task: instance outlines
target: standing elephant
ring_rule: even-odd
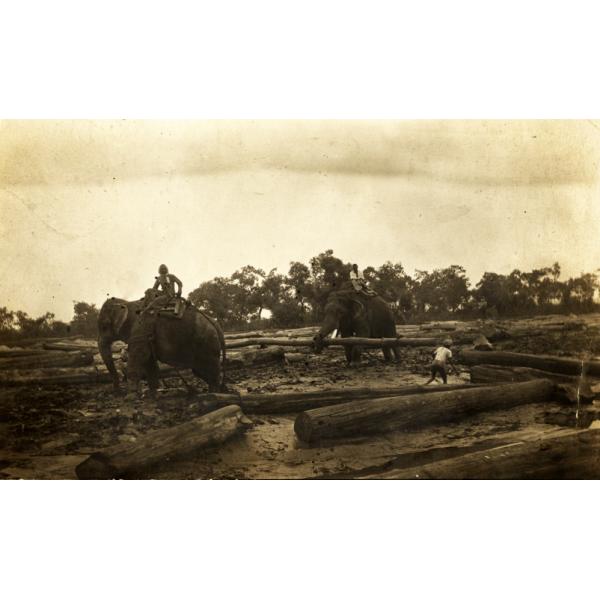
[[[193,306],[188,306],[181,318],[162,316],[157,313],[164,306],[160,298],[149,307],[149,302],[157,299],[159,292],[149,290],[144,301],[131,302],[115,299],[108,300],[101,309],[99,319],[99,345],[102,357],[112,375],[115,388],[120,386],[110,349],[112,342],[118,339],[128,342],[128,386],[130,392],[138,391],[141,380],[147,378],[151,396],[156,394],[159,377],[158,361],[183,369],[189,368],[209,385],[209,391],[215,392],[224,390],[225,339],[222,330],[215,322]]]
[[[119,376],[115,367],[112,354],[112,344],[116,341],[121,341],[128,343],[134,323],[143,304],[143,300],[131,302],[113,297],[106,301],[101,308],[98,319],[98,345],[101,356],[112,378],[115,391],[119,391],[120,387]]]
[[[397,338],[394,315],[390,306],[380,296],[370,296],[357,292],[349,286],[345,286],[338,291],[331,292],[328,296],[323,323],[314,340],[317,350],[322,349],[324,338],[333,331],[338,329],[343,337],[384,338]],[[360,362],[361,349],[358,345],[345,348],[348,364]],[[391,360],[393,351],[396,362],[400,360],[398,348],[382,348],[386,362]]]

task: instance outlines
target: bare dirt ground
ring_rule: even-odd
[[[150,479],[258,479],[349,478],[380,473],[391,468],[407,467],[533,438],[544,432],[576,427],[575,407],[555,404],[525,406],[507,411],[484,412],[459,422],[412,431],[404,431],[309,446],[299,441],[293,431],[294,415],[249,415],[252,424],[246,433],[217,448],[209,449],[192,458],[170,461],[138,477]],[[7,388],[0,391],[0,478],[51,479],[75,478],[74,468],[91,453],[114,444],[135,440],[146,432],[182,423],[205,412],[208,408],[193,397],[178,392],[182,383],[176,378],[164,380],[164,388],[157,401],[147,399],[128,405],[122,397],[113,395],[111,385]],[[346,368],[342,351],[330,349],[319,355],[307,355],[306,362],[268,366],[234,371],[229,374],[230,387],[242,391],[263,392],[308,391],[332,388],[421,384],[427,380],[430,350],[426,348],[404,349],[402,365],[384,364],[380,352],[367,351],[363,366],[354,369]],[[536,332],[529,336],[514,337],[494,344],[497,349],[590,358],[600,351],[600,321],[597,316],[582,317],[586,324],[583,329]],[[468,368],[459,364],[460,376],[450,376],[449,384],[469,381]],[[578,426],[588,426],[594,417],[592,411],[588,417],[580,415]],[[528,326],[535,326],[536,320],[528,320]]]

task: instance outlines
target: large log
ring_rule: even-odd
[[[35,356],[47,355],[46,350],[40,349],[9,349],[5,350],[0,350],[0,360],[8,358],[13,358]]]
[[[534,369],[527,367],[507,367],[495,365],[475,365],[470,368],[470,379],[473,384],[487,384],[531,381],[537,379],[548,379],[557,383],[569,384],[576,385],[581,379],[578,377]]]
[[[82,368],[54,368],[30,370],[8,370],[0,371],[0,386],[12,387],[21,386],[75,385],[84,384],[106,383],[112,382],[112,378],[105,368],[88,367]]]
[[[356,400],[381,398],[383,397],[413,395],[417,394],[446,393],[461,389],[471,389],[477,387],[470,384],[458,384],[439,387],[441,386],[394,386],[379,388],[370,388],[328,389],[311,392],[248,393],[244,393],[238,396],[229,394],[211,394],[200,397],[218,406],[225,406],[235,404],[240,405],[246,414],[277,414],[296,413],[312,409],[339,404]]]
[[[312,339],[297,339],[295,340],[283,338],[262,338],[249,338],[227,342],[226,340],[226,348],[231,349],[242,348],[252,346],[273,346],[298,347],[312,346]]]
[[[270,347],[263,349],[249,350],[241,352],[231,353],[227,353],[226,368],[229,370],[239,368],[245,368],[279,362],[283,362],[285,354],[284,348],[278,346],[276,347]]]
[[[469,365],[487,364],[488,365],[515,366],[527,367],[555,373],[560,373],[568,375],[581,375],[584,364],[589,375],[600,376],[600,362],[594,361],[583,361],[576,359],[559,357],[547,355],[537,355],[508,352],[483,352],[471,350],[464,350],[458,356],[458,360]]]
[[[369,476],[374,479],[598,479],[600,475],[600,430],[596,429],[580,431],[561,432],[543,436],[539,440],[517,443],[488,450],[480,451],[445,460],[435,462],[414,468],[392,470],[381,474]]]
[[[87,340],[80,343],[70,342],[47,342],[42,345],[45,350],[58,351],[83,351],[88,350],[98,352],[98,345],[97,341],[91,340]]]
[[[82,339],[80,335],[72,335],[74,336],[60,337],[50,337],[28,338],[19,339],[4,341],[2,343],[8,346],[26,347],[33,346],[41,346],[45,342],[51,342],[66,341],[78,339]]]
[[[78,367],[87,366],[93,364],[93,354],[90,352],[74,352],[70,353],[60,352],[45,352],[44,354],[4,359],[0,360],[0,370],[11,369],[34,369],[54,367]]]
[[[75,468],[78,479],[108,479],[121,478],[146,472],[157,464],[176,458],[192,455],[209,446],[220,444],[242,431],[248,423],[239,406],[228,406],[197,418],[181,425],[152,432],[140,437],[134,442],[123,443],[93,454]]]
[[[352,346],[359,345],[365,347],[372,347],[376,348],[389,347],[433,347],[439,343],[439,339],[431,337],[415,338],[370,338],[348,337],[346,338],[327,338],[323,340],[323,345],[335,347]],[[250,338],[226,343],[226,348],[231,349],[252,346],[271,346],[273,345],[285,347],[312,347],[313,343],[312,338],[297,339],[273,338]]]
[[[294,428],[298,437],[305,442],[311,442],[323,439],[378,433],[394,430],[426,426],[459,419],[465,416],[485,410],[505,409],[524,404],[550,401],[554,390],[554,384],[546,379],[530,382],[480,388],[402,397],[390,397],[371,400],[363,400],[311,410],[301,413],[295,420]]]

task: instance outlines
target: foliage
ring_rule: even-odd
[[[559,263],[525,272],[514,270],[508,274],[486,272],[475,286],[471,286],[464,268],[458,264],[430,271],[416,271],[412,277],[406,273],[401,263],[389,261],[378,267],[367,266],[362,269],[370,287],[382,296],[392,306],[398,322],[409,320],[522,316],[555,312],[586,312],[597,310],[596,296],[600,287],[596,273],[586,273],[560,281],[561,269]],[[328,294],[348,280],[351,264],[335,256],[333,250],[328,249],[309,260],[307,264],[297,261],[291,262],[287,274],[279,273],[275,268],[268,271],[248,265],[240,268],[228,277],[219,277],[203,282],[188,295],[190,301],[216,319],[227,329],[247,330],[266,327],[290,328],[319,323],[323,317],[323,310]],[[66,336],[70,333],[96,337],[98,310],[95,305],[80,301],[74,303],[74,315],[70,325],[56,320],[51,312],[34,319],[21,311],[13,311],[0,306],[0,337],[5,338]]]
[[[591,311],[596,309],[595,295],[600,287],[596,274],[586,274],[560,282],[560,264],[525,272],[515,270],[507,275],[487,272],[473,288],[464,268],[458,264],[430,271],[416,271],[413,277],[406,273],[401,263],[389,261],[378,267],[367,266],[362,270],[369,286],[390,303],[399,322],[432,318],[469,318],[528,315],[551,312]],[[275,268],[267,273],[251,266],[244,267],[227,278],[217,278],[203,283],[190,294],[190,300],[221,321],[226,328],[245,328],[264,323],[264,309],[270,312],[268,323],[274,327],[290,327],[319,323],[323,317],[323,309],[329,292],[337,288],[349,278],[351,264],[335,256],[333,250],[326,250],[308,261],[308,265],[297,261],[291,262],[287,275],[281,275]]]
[[[88,337],[97,337],[97,323],[99,311],[94,304],[90,304],[82,301],[74,302],[74,315],[70,327],[72,334],[79,334]]]

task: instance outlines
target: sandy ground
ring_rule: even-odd
[[[293,433],[294,415],[249,415],[252,424],[244,434],[219,447],[206,450],[194,457],[162,464],[138,478],[183,479],[265,479],[348,478],[379,473],[391,468],[406,467],[533,438],[543,433],[576,426],[575,407],[556,404],[523,406],[509,411],[484,412],[459,422],[412,431],[404,431],[310,446],[299,441]],[[39,389],[17,388],[0,390],[0,478],[52,479],[75,478],[74,468],[93,451],[121,442],[133,442],[146,432],[182,423],[207,411],[203,403],[176,390],[182,385],[176,378],[164,381],[165,390],[157,401],[143,400],[129,406],[106,385]],[[430,357],[428,349],[406,349],[401,365],[385,364],[377,351],[368,352],[361,368],[346,368],[342,352],[331,349],[320,355],[308,355],[306,363],[283,364],[236,371],[229,374],[230,385],[236,390],[258,392],[305,391],[334,388],[421,384],[426,381]],[[593,319],[587,332],[561,332],[498,344],[496,348],[578,356],[593,353],[600,338]],[[468,369],[459,365],[460,375],[449,377],[449,384],[468,381]],[[596,413],[583,411],[578,426],[588,426]]]

